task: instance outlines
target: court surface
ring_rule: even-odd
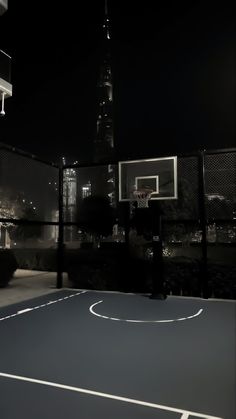
[[[67,289],[9,306],[0,308],[0,419],[93,419],[173,419],[212,418],[235,419],[236,415],[235,403],[236,345],[236,302],[170,296],[164,301],[150,299],[145,295],[115,293]]]

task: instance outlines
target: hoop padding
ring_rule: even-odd
[[[149,189],[145,190],[136,190],[132,192],[132,200],[137,202],[137,207],[140,208],[148,208],[148,202],[151,198],[151,195],[153,191]]]

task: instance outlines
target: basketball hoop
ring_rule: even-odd
[[[137,207],[140,208],[147,208],[149,207],[148,203],[151,198],[151,197],[153,190],[148,188],[144,188],[139,190],[134,190],[132,193],[132,198],[130,199],[137,202]]]

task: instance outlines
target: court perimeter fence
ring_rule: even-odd
[[[153,236],[148,218],[148,212],[143,211],[137,227],[134,222],[136,211],[135,204],[118,201],[118,162],[88,165],[73,164],[61,167],[41,160],[33,155],[0,143],[0,263],[1,287],[7,284],[7,265],[10,258],[15,260],[19,268],[57,272],[57,288],[63,287],[62,273],[67,271],[72,287],[81,288],[141,292],[152,292],[154,282],[160,279],[158,264],[153,271]],[[164,289],[167,294],[236,299],[236,156],[236,149],[202,151],[177,156],[178,186],[178,200],[158,201],[158,209],[162,214],[162,258],[164,269]],[[106,205],[105,200],[109,200],[109,210]],[[15,268],[12,264],[12,273]]]

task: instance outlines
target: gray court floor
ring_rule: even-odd
[[[145,295],[140,295],[67,289],[50,293],[33,299],[6,306],[0,308],[0,417],[4,419],[15,419],[21,417],[25,419],[61,419],[67,417],[71,419],[104,418],[124,419],[175,418],[235,419],[235,373],[236,369],[235,350],[236,302],[170,296],[165,301],[151,300]]]

